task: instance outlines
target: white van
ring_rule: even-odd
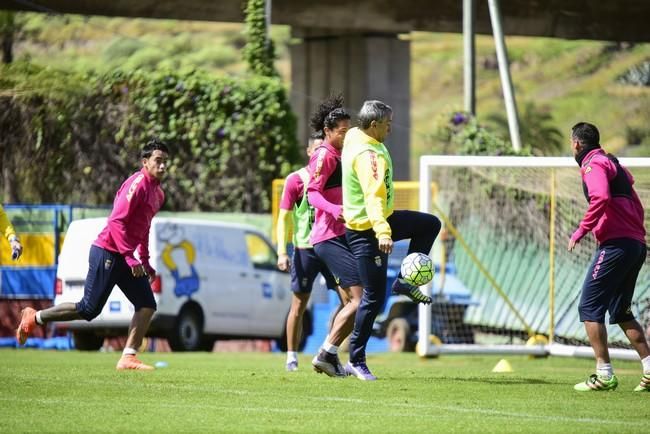
[[[285,324],[291,301],[290,275],[276,270],[277,257],[274,249],[266,237],[255,228],[241,224],[170,217],[155,217],[152,222],[149,247],[152,265],[157,273],[152,286],[158,307],[147,335],[167,338],[172,349],[176,351],[211,350],[216,339],[255,338],[276,338],[281,349],[286,349]],[[69,226],[59,259],[54,304],[79,301],[83,295],[90,247],[106,223],[106,218],[75,220]],[[125,336],[133,313],[133,306],[116,286],[100,314],[90,322],[83,320],[56,324],[72,331],[77,349],[94,350],[101,348],[104,336]],[[304,321],[302,346],[312,331],[311,313],[307,311]]]

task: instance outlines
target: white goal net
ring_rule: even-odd
[[[587,234],[572,253],[567,250],[568,239],[589,207],[583,193],[579,169],[574,159],[566,157],[423,156],[420,161],[420,187],[436,183],[438,194],[432,198],[428,188],[421,188],[419,210],[437,215],[443,223],[443,232],[436,242],[443,254],[434,255],[440,270],[427,290],[434,298],[433,308],[419,306],[418,353],[422,356],[458,352],[509,352],[535,354],[562,353],[591,356],[586,335],[578,316],[578,304],[582,283],[596,247],[593,235]],[[633,310],[645,329],[650,333],[650,271],[647,259],[637,281]],[[621,158],[620,163],[631,171],[635,178],[635,188],[645,206],[650,205],[650,158]],[[631,348],[618,326],[608,326],[609,342],[615,356],[631,357],[625,349]],[[470,295],[461,303],[452,298],[460,289]],[[650,213],[646,211],[646,229],[650,228]]]

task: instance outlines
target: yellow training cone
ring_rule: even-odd
[[[513,372],[512,366],[510,364],[506,359],[501,359],[495,366],[492,371],[494,373],[504,373]]]

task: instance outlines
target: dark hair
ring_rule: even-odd
[[[351,118],[345,109],[341,108],[337,108],[330,112],[326,117],[324,121],[324,127],[329,129],[333,129],[337,127],[340,121],[347,120]]]
[[[599,132],[596,126],[592,124],[585,122],[579,122],[572,127],[572,139],[579,141],[582,148],[591,148],[600,147],[600,139]]]
[[[161,140],[157,138],[153,138],[143,147],[140,153],[140,159],[149,159],[155,150],[159,150],[169,155],[168,145]]]
[[[324,133],[321,131],[317,131],[319,132],[314,132],[310,134],[306,147],[308,149],[312,146],[313,146],[316,141],[320,141],[324,140]]]
[[[332,129],[336,127],[341,120],[350,119],[350,116],[343,107],[344,101],[343,96],[340,94],[335,96],[331,96],[319,104],[315,111],[310,118],[310,125],[315,132],[323,132],[325,127]]]
[[[315,131],[311,133],[309,137],[309,141],[312,142],[316,140],[323,140],[324,138],[324,133],[321,129],[320,131]]]

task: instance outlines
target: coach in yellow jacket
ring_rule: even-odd
[[[345,138],[342,154],[343,200],[343,213],[346,223],[346,240],[357,261],[364,290],[363,296],[356,315],[354,329],[350,339],[350,361],[346,366],[346,372],[362,380],[376,380],[368,368],[365,359],[365,351],[375,318],[386,300],[387,257],[392,251],[393,241],[411,238],[408,253],[419,252],[428,255],[441,227],[439,219],[432,215],[415,211],[393,210],[394,193],[392,160],[383,142],[391,130],[392,108],[381,101],[365,101],[359,113],[359,127],[349,130]],[[416,287],[405,282],[400,274],[391,287],[393,294],[404,294],[417,303],[431,303],[431,298],[426,296]]]

